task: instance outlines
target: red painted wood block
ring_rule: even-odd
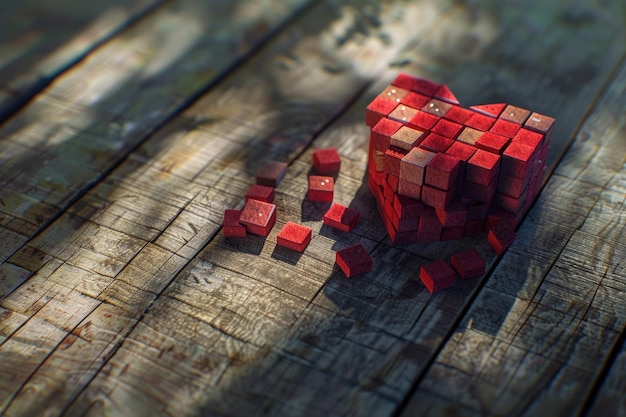
[[[419,148],[427,150],[433,152],[437,153],[444,152],[454,143],[454,140],[440,135],[435,133],[431,133],[420,143]]]
[[[425,207],[423,203],[417,199],[415,199],[398,194],[394,195],[393,207],[398,216],[402,218],[413,219],[418,219],[425,212]]]
[[[371,130],[370,140],[372,143],[374,149],[379,151],[384,152],[389,148],[390,144],[390,139],[393,134],[403,126],[402,123],[392,120],[385,118],[379,121]]]
[[[482,131],[488,131],[495,122],[496,119],[492,117],[483,114],[475,113],[472,117],[465,122],[465,125],[472,128]]]
[[[386,179],[392,190],[396,193],[398,192],[399,177],[395,175],[391,174],[387,174],[387,175]]]
[[[322,176],[310,176],[309,178],[308,199],[313,202],[332,202],[334,193],[334,183],[332,177]]]
[[[402,158],[400,166],[400,179],[406,181],[421,185],[424,183],[425,169],[429,162],[433,159],[436,154],[432,152],[419,148],[415,148],[410,151]]]
[[[485,220],[483,219],[477,219],[475,220],[468,220],[468,221],[465,226],[465,236],[475,236],[479,234],[483,233],[484,229]]]
[[[493,182],[499,172],[500,156],[483,150],[478,149],[474,155],[468,160],[465,177],[466,181],[470,181],[479,184],[487,186]]]
[[[525,207],[526,200],[528,188],[526,188],[518,198],[513,197],[502,193],[496,193],[494,197],[494,203],[499,207],[510,213],[519,213],[524,211]]]
[[[404,124],[407,124],[418,112],[418,110],[406,105],[400,103],[388,116],[388,118],[395,120]]]
[[[465,225],[459,226],[445,227],[442,229],[441,236],[441,241],[452,240],[457,240],[463,238],[465,235]]]
[[[554,118],[540,114],[535,112],[536,113],[532,113],[524,125],[524,128],[543,134],[547,136],[552,129],[555,122]]]
[[[500,117],[491,128],[490,131],[496,134],[504,136],[508,138],[512,138],[519,130],[522,126],[520,124],[505,120]]]
[[[533,148],[531,149],[537,149],[541,146],[544,136],[543,134],[528,130],[524,128],[519,130],[517,134],[513,137],[512,142],[520,144]]]
[[[251,186],[248,190],[245,196],[245,200],[253,199],[269,203],[273,202],[275,194],[274,187],[265,186],[256,184]]]
[[[312,229],[308,227],[291,222],[287,222],[278,234],[277,237],[277,245],[285,247],[298,252],[303,252],[310,242],[312,235]]]
[[[485,273],[485,263],[476,250],[470,250],[452,255],[451,260],[451,264],[462,279],[468,279],[477,277]]]
[[[341,158],[336,148],[325,148],[323,149],[319,149],[313,152],[312,158],[312,162],[317,171],[322,174],[330,174],[338,172],[340,170],[341,162]]]
[[[450,227],[463,226],[466,224],[468,211],[466,206],[457,200],[455,200],[450,204],[448,208],[444,209],[436,209],[436,214],[438,218],[440,223],[445,227]]]
[[[536,151],[531,147],[514,141],[503,152],[501,164],[501,175],[510,176],[517,178],[525,178],[530,171],[530,166],[533,162],[533,155]]]
[[[496,226],[501,222],[507,222],[511,228],[515,228],[516,221],[515,216],[497,207],[491,207],[485,221],[484,229],[488,232],[488,231]]]
[[[440,235],[441,231],[442,231],[443,227],[436,215],[424,215],[420,217],[419,224],[417,229],[419,233],[431,233],[435,234]]]
[[[360,218],[360,212],[337,203],[334,203],[326,213],[323,218],[323,223],[329,226],[345,232],[350,232],[357,224]]]
[[[436,260],[420,267],[420,279],[429,291],[429,292],[434,293],[450,287],[454,284],[455,278],[455,271],[443,260]]]
[[[373,260],[362,245],[363,244],[359,244],[340,250],[336,252],[336,262],[340,269],[343,271],[347,278],[351,278],[358,275],[371,271],[373,268]]]
[[[458,177],[460,166],[460,159],[450,155],[442,153],[437,153],[429,163],[426,168],[425,179],[425,183],[444,190],[449,190],[455,186]]]
[[[430,101],[430,97],[420,94],[413,92],[409,92],[402,100],[401,98],[401,103],[410,106],[410,107],[419,109],[425,105]]]
[[[458,136],[457,141],[465,143],[472,146],[475,146],[475,144],[478,140],[485,132],[479,130],[468,127],[465,127]]]
[[[391,136],[390,145],[404,150],[408,152],[413,148],[420,144],[424,136],[424,132],[407,126],[402,126],[398,131]]]
[[[429,96],[433,96],[440,86],[440,84],[434,82],[426,79],[416,77],[406,74],[400,73],[394,80],[391,84],[409,90],[422,94]]]
[[[497,191],[498,192],[502,193],[515,198],[519,198],[522,194],[530,182],[530,175],[529,175],[522,179],[514,177],[507,175],[501,174],[498,180]]]
[[[246,238],[246,228],[241,224],[239,220],[241,212],[240,210],[233,210],[227,209],[224,213],[223,228],[223,232],[224,236],[229,237]]]
[[[459,123],[464,125],[466,121],[473,116],[475,112],[458,106],[454,106],[446,113],[445,118],[454,122]]]
[[[410,91],[406,89],[395,86],[390,85],[381,92],[378,97],[381,97],[385,99],[393,101],[397,104],[401,102],[401,101],[406,95],[410,93]]]
[[[476,152],[476,148],[465,143],[459,141],[455,141],[446,151],[445,153],[454,157],[458,158],[462,163],[466,163],[474,154]]]
[[[246,228],[249,233],[265,237],[269,234],[276,220],[276,205],[256,200],[251,199],[246,201],[245,205],[241,212],[239,220]]]
[[[366,123],[369,127],[373,127],[381,120],[386,117],[394,110],[397,105],[397,102],[378,96],[366,107]]]
[[[501,119],[516,123],[516,124],[523,125],[530,115],[530,111],[512,105],[508,105],[503,111],[500,115]]]
[[[452,104],[459,105],[460,103],[459,101],[446,84],[442,84],[436,92],[434,93],[434,97],[441,100]]]
[[[383,170],[389,174],[399,177],[400,175],[400,171],[401,161],[405,155],[405,153],[395,148],[390,148],[385,151],[383,162]]]
[[[516,236],[516,232],[507,222],[502,222],[488,232],[488,242],[498,255],[502,255],[510,246],[513,242]]]
[[[510,139],[506,137],[496,134],[492,132],[486,132],[475,142],[475,147],[479,149],[485,150],[492,153],[498,154],[502,154],[506,146],[510,141]]]
[[[433,132],[451,139],[455,139],[459,134],[463,128],[461,124],[444,119],[440,119],[435,126],[430,130]]]
[[[421,192],[421,200],[426,204],[436,209],[445,209],[453,199],[455,194],[455,190],[453,189],[447,191],[439,189],[429,185],[423,185]]]
[[[438,117],[443,117],[453,106],[452,104],[444,102],[440,100],[433,98],[425,105],[420,109],[425,112],[429,113]]]
[[[441,240],[441,233],[435,233],[419,232],[419,230],[415,236],[415,242],[412,243],[428,243],[437,242]]]
[[[428,130],[432,128],[436,124],[440,118],[438,116],[422,111],[418,111],[410,120],[409,124],[418,128],[419,129],[423,129]]]
[[[257,172],[256,176],[256,180],[257,184],[272,187],[276,187],[280,182],[284,176],[288,168],[288,164],[283,162],[273,161],[268,161],[261,166]]]
[[[490,184],[485,186],[485,185],[474,183],[469,181],[465,181],[463,188],[463,192],[462,197],[470,199],[479,202],[484,203],[487,205],[493,201],[497,186],[497,181],[495,180]]]
[[[422,186],[405,180],[400,179],[397,192],[401,196],[406,197],[412,199],[419,200],[421,197],[421,192]]]
[[[500,115],[506,106],[506,103],[496,103],[494,104],[486,104],[482,105],[470,106],[470,109],[480,113],[484,115],[496,118]]]

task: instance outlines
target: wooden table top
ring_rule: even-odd
[[[626,415],[626,20],[626,3],[619,0],[599,2],[488,0],[470,1],[148,0],[94,2],[25,0],[6,7],[0,22],[0,416],[156,416],[409,416]],[[465,106],[503,101],[557,118],[544,188],[520,226],[514,244],[500,257],[491,249],[484,234],[456,241],[393,247],[366,184],[369,128],[364,124],[365,106],[401,71],[447,84]],[[270,159],[289,163],[288,173],[276,189],[277,223],[267,238],[227,239],[221,232],[224,209],[239,208],[259,166]],[[322,228],[320,208],[305,198],[313,150],[335,146],[343,157],[333,200],[361,211],[361,221],[350,234]],[[487,272],[479,278],[459,281],[450,289],[431,295],[418,278],[420,266],[472,247],[486,260]],[[335,265],[335,251],[360,242],[374,259],[374,271],[348,280]],[[288,220],[313,228],[313,239],[301,257],[276,248],[276,234]]]

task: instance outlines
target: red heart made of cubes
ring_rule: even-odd
[[[366,123],[371,129],[368,166],[368,183],[393,244],[402,244],[457,239],[478,234],[491,229],[501,222],[506,222],[512,227],[517,226],[538,195],[546,169],[546,158],[555,119],[507,104],[489,104],[463,108],[447,86],[405,74],[401,74],[369,104],[366,111]]]

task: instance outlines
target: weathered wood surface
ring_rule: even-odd
[[[172,11],[153,14],[111,41],[41,94],[42,103],[60,102],[75,115],[107,115],[144,129],[137,137],[107,152],[108,170],[128,155],[113,171],[98,175],[86,171],[98,148],[83,153],[80,169],[92,179],[74,178],[66,184],[77,192],[36,223],[15,228],[29,231],[7,255],[0,277],[5,296],[0,304],[0,410],[7,415],[191,415],[383,415],[439,412],[514,414],[581,409],[598,392],[596,407],[619,409],[621,379],[617,338],[623,330],[623,266],[619,262],[623,239],[623,138],[623,75],[609,78],[624,53],[623,6],[614,1],[607,9],[589,9],[582,5],[526,3],[523,15],[513,3],[385,2],[320,3],[289,24],[282,34],[219,82],[182,114],[161,125],[214,77],[194,74],[189,84],[175,82],[198,50],[193,41],[179,68],[166,65],[156,53],[157,87],[130,84],[149,71],[133,59],[126,79],[126,60],[104,65],[133,39],[145,46],[146,38]],[[514,247],[499,262],[482,237],[438,244],[391,247],[364,182],[368,134],[363,122],[363,107],[399,69],[447,82],[466,105],[503,100],[557,116],[559,122],[550,156],[552,167],[605,84],[610,85],[523,226]],[[258,164],[273,157],[291,162],[288,174],[276,191],[280,218],[269,238],[232,241],[218,234],[223,210],[239,204]],[[306,202],[306,180],[313,148],[337,145],[344,159],[334,200],[360,209],[362,221],[351,235],[320,227],[324,207]],[[445,257],[465,247],[476,247],[493,268],[490,274],[431,297],[416,277],[421,263]],[[361,241],[376,259],[374,272],[347,282],[334,265],[334,250]],[[275,248],[275,235],[289,219],[314,228],[314,239],[301,257]],[[37,122],[26,107],[9,125],[22,116],[22,130]],[[92,84],[96,79],[108,79],[119,94]],[[20,179],[9,169],[0,175],[7,185]],[[75,159],[76,140],[61,154]],[[594,132],[613,132],[607,144]],[[29,191],[22,194],[35,203],[43,198]],[[69,117],[58,122],[55,132],[74,120]],[[607,383],[595,379],[606,365]],[[481,391],[474,380],[500,391]],[[50,141],[48,154],[59,147],[59,142]],[[580,160],[593,161],[576,172]],[[563,401],[568,388],[577,396]],[[88,77],[99,67],[101,77]],[[579,261],[591,253],[590,264]],[[25,210],[16,203],[14,214]],[[598,283],[597,269],[605,272]],[[548,368],[536,374],[536,365]]]
[[[117,0],[102,2],[78,2],[71,0],[44,2],[37,0],[4,2],[0,19],[0,119],[16,110],[62,72],[95,49],[99,45],[114,36],[134,21],[144,16],[163,0]]]

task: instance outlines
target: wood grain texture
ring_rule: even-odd
[[[2,30],[0,34],[0,90],[4,90],[0,95],[0,121],[17,109],[35,95],[57,76],[79,61],[104,42],[115,35],[160,4],[162,0],[144,0],[97,2],[80,3],[73,0],[64,0],[52,3],[29,0],[17,2],[10,2],[4,5],[0,23]]]
[[[53,220],[84,192],[95,184],[158,126],[178,112],[193,98],[259,45],[268,35],[306,4],[304,0],[260,4],[247,2],[181,0],[169,3],[108,42],[69,71],[54,80],[51,86],[0,128],[0,243],[0,263],[4,261]],[[0,281],[0,296],[6,295],[15,285],[16,279]]]
[[[603,381],[596,398],[591,398],[592,405],[587,415],[623,415],[626,411],[626,384],[625,375],[626,377],[626,346],[623,342],[621,346],[616,346],[617,354],[613,362],[609,364],[610,368],[606,380]]]
[[[405,409],[405,415],[428,415],[427,410],[444,399],[480,414],[499,415],[572,415],[580,412],[592,394],[591,389],[601,375],[603,363],[613,349],[626,324],[626,289],[622,265],[625,258],[626,194],[619,184],[624,177],[626,156],[624,109],[624,91],[626,84],[626,64],[620,70],[585,123],[521,228],[517,239],[490,276],[466,315],[425,376]],[[596,404],[619,410],[619,401]],[[607,381],[606,392],[610,399],[612,382]],[[614,365],[619,373],[619,358]]]

